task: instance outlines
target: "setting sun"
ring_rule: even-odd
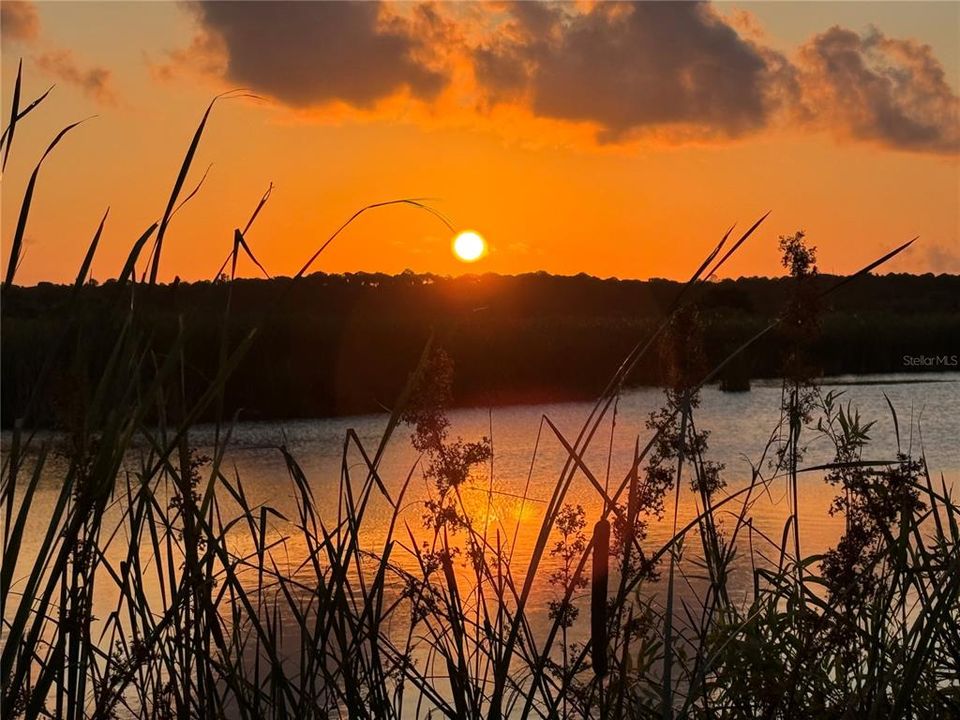
[[[482,236],[473,231],[464,231],[457,235],[453,243],[453,250],[456,256],[461,260],[465,262],[473,262],[479,259],[486,253],[487,247],[486,242]]]

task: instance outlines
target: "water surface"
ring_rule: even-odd
[[[572,445],[593,403],[565,403],[451,410],[451,434],[468,440],[491,437],[495,457],[490,465],[478,468],[461,494],[476,528],[485,528],[491,544],[512,549],[512,573],[522,579],[540,528],[543,512],[569,457],[558,437],[541,420],[548,417]],[[287,518],[297,518],[296,493],[278,446],[284,445],[302,468],[325,519],[332,527],[338,519],[341,484],[348,476],[356,489],[366,479],[366,467],[357,448],[344,442],[351,429],[370,457],[375,454],[387,422],[387,415],[239,424],[233,428],[223,470],[230,479],[240,479],[250,505],[268,505]],[[895,425],[887,400],[898,412],[901,451],[918,457],[922,451],[935,478],[942,474],[948,486],[956,484],[960,462],[957,413],[960,382],[958,374],[926,374],[911,376],[844,377],[825,381],[822,392],[835,391],[866,420],[873,420],[869,459],[892,460],[897,450]],[[698,430],[710,431],[708,459],[723,463],[726,486],[717,500],[748,485],[755,467],[772,479],[771,452],[763,453],[780,417],[781,388],[778,382],[759,382],[748,393],[722,393],[714,387],[705,388],[695,418]],[[636,443],[642,447],[652,434],[645,422],[664,400],[661,390],[644,388],[623,392],[613,412],[605,418],[584,458],[596,481],[616,489],[629,471]],[[754,532],[742,536],[732,588],[746,598],[752,586],[751,565],[776,560],[776,550],[766,538],[779,539],[789,512],[786,480],[778,477],[754,494],[748,512]],[[408,531],[420,542],[434,537],[423,525],[424,501],[436,493],[424,476],[409,440],[410,428],[400,426],[386,448],[379,472],[388,493],[395,498],[410,477],[399,528],[404,540]],[[844,521],[828,511],[837,490],[824,482],[821,472],[802,473],[799,488],[801,547],[803,555],[822,553],[836,543]],[[23,558],[30,558],[46,528],[45,521],[57,497],[59,464],[55,459],[46,470],[25,535]],[[270,528],[274,563],[292,571],[304,562],[307,549],[296,527],[272,516]],[[559,591],[546,580],[558,561],[548,553],[539,571],[528,608],[535,633],[547,626],[547,604]],[[373,552],[380,550],[393,510],[385,498],[374,492],[362,528],[362,544]],[[575,473],[565,502],[585,507],[588,533],[600,511],[600,495],[582,472]],[[672,493],[667,496],[663,519],[652,517],[644,546],[653,553],[674,534],[674,501]],[[834,450],[828,441],[811,429],[804,431],[805,467],[830,461]],[[676,516],[681,526],[697,515],[699,499],[683,481]],[[109,583],[98,583],[95,616],[106,617],[117,601]],[[215,428],[201,425],[193,430],[189,441],[202,453],[211,454]],[[246,528],[240,525],[232,535],[234,552],[241,554],[253,548]],[[720,522],[729,530],[743,506],[736,500],[719,511]],[[126,549],[122,533],[106,553],[118,563]],[[402,552],[395,555],[398,565],[415,568],[413,556]],[[692,560],[697,554],[697,536],[692,536],[684,553]],[[457,571],[468,585],[472,574],[462,557]],[[697,594],[697,582],[687,582],[682,593]],[[144,587],[145,596],[157,599],[158,587]],[[113,514],[121,512],[125,501],[119,496]],[[662,583],[647,590],[655,594],[662,590]],[[394,578],[392,591],[399,591],[400,581]]]

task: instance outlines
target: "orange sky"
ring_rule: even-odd
[[[960,134],[957,92],[960,67],[960,5],[953,3],[772,3],[642,6],[577,4],[563,6],[310,4],[262,9],[250,3],[3,3],[2,92],[6,119],[18,60],[23,57],[25,101],[57,83],[49,98],[18,127],[0,193],[4,268],[26,182],[44,147],[65,123],[97,115],[70,133],[42,166],[17,282],[71,281],[105,207],[111,211],[93,270],[98,280],[117,275],[135,238],[161,215],[186,148],[209,98],[226,88],[249,87],[263,100],[228,100],[215,107],[187,184],[189,191],[212,164],[204,188],[174,219],[163,247],[161,280],[211,278],[269,182],[276,188],[247,240],[271,274],[292,274],[343,220],[364,204],[403,197],[426,197],[458,227],[477,230],[487,238],[491,252],[473,266],[458,262],[450,252],[451,233],[430,215],[408,207],[388,208],[364,217],[322,255],[315,269],[327,271],[559,273],[627,277],[685,277],[732,222],[743,229],[768,209],[774,211],[761,231],[727,267],[725,275],[777,275],[776,237],[803,227],[819,250],[822,271],[848,272],[917,234],[923,242],[889,269],[916,272],[960,272]]]

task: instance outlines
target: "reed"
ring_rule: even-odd
[[[697,420],[698,392],[728,365],[795,316],[795,305],[713,368],[698,353],[696,304],[709,279],[756,231],[763,217],[731,244],[729,231],[684,285],[664,322],[635,344],[572,440],[544,416],[537,437],[557,442],[567,453],[525,565],[514,558],[516,542],[465,503],[467,491],[487,492],[487,509],[495,489],[474,479],[494,461],[492,438],[452,438],[447,413],[452,366],[442,349],[442,331],[428,343],[374,448],[351,431],[344,437],[337,497],[317,498],[317,485],[285,445],[276,449],[278,471],[288,473],[296,502],[295,517],[250,501],[243,479],[228,468],[235,417],[222,417],[222,397],[231,373],[256,338],[257,326],[233,334],[228,293],[222,321],[218,370],[198,394],[187,388],[183,329],[163,355],[156,352],[138,299],[155,284],[162,244],[211,108],[206,110],[161,218],[135,241],[106,314],[80,296],[56,318],[62,339],[53,349],[84,380],[70,396],[61,433],[40,433],[33,399],[51,391],[51,374],[42,372],[5,447],[0,490],[3,523],[0,586],[2,704],[5,717],[115,718],[534,718],[947,717],[960,713],[960,519],[949,488],[910,447],[870,448],[869,423],[808,376],[787,376],[783,417],[776,428],[755,428],[769,439],[745,488],[728,492]],[[639,359],[655,351],[675,367],[662,409],[651,408],[649,442],[636,445],[622,479],[605,474],[591,467],[586,455],[606,422],[615,423],[619,393]],[[803,473],[822,473],[839,491],[836,509],[846,518],[846,533],[826,556],[801,555],[795,487]],[[751,506],[774,483],[788,484],[794,508],[780,538],[764,535],[751,522]],[[646,531],[682,493],[693,493],[699,513],[684,525],[675,513],[670,540],[654,545]],[[407,429],[419,459],[404,478],[384,477],[381,466],[386,447]],[[801,437],[821,436],[836,449],[833,463],[804,467]],[[269,189],[244,227],[228,237],[231,283],[240,251],[255,259],[247,239]],[[212,408],[220,408],[213,446],[200,453],[193,445],[194,425]],[[592,519],[568,497],[575,476],[590,483],[600,509]],[[742,601],[729,592],[735,561],[750,569],[753,591]],[[536,622],[532,591],[547,584],[554,593],[545,624]],[[374,546],[366,533],[374,506],[387,507],[386,531]],[[111,350],[105,366],[91,366],[91,339],[108,332]],[[411,512],[408,489],[415,476],[428,482],[432,496]],[[76,287],[84,284],[106,219],[104,215],[78,273]],[[146,284],[135,282],[141,250],[155,236]],[[54,477],[58,486],[52,505],[37,506],[38,489]],[[690,582],[706,588],[693,604],[677,591]],[[20,252],[15,242],[3,292],[12,285]],[[44,530],[25,553],[25,533],[39,521]],[[905,249],[909,243],[864,267],[863,275]],[[786,248],[795,260],[805,247],[797,236]],[[421,200],[399,200],[361,210],[400,203],[430,210]],[[20,215],[25,221],[36,178],[35,172]],[[341,228],[304,264],[303,276]],[[578,613],[589,585],[590,616]],[[93,616],[104,597],[110,601],[106,615]],[[789,350],[804,339],[778,336]]]

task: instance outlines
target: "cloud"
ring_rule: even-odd
[[[214,0],[202,0],[193,5],[203,29],[221,40],[226,53],[226,74],[230,81],[268,95],[294,107],[307,107],[337,100],[359,107],[370,107],[380,99],[405,90],[418,99],[429,100],[437,96],[449,80],[442,68],[433,66],[434,52],[428,41],[432,22],[437,19],[425,5],[418,9],[416,22],[397,16],[388,16],[380,2],[221,2]]]
[[[862,35],[848,29],[834,27],[814,37],[799,49],[797,62],[802,89],[802,101],[799,110],[801,119],[820,127],[830,128],[838,135],[876,143],[893,149],[938,153],[957,153],[960,149],[960,99],[947,82],[942,64],[937,60],[929,46],[910,40],[892,39],[875,30]]]
[[[105,68],[97,66],[84,69],[78,65],[72,53],[68,50],[55,50],[38,55],[33,58],[34,63],[42,70],[69,84],[77,86],[84,94],[100,104],[113,105],[117,104],[117,97],[113,89],[111,71]]]
[[[226,74],[226,61],[227,53],[221,38],[214,34],[201,30],[194,35],[189,47],[165,51],[165,61],[156,61],[144,51],[144,60],[152,77],[159,82],[169,82],[186,73],[196,73],[202,76],[222,76]]]
[[[40,24],[36,8],[33,3],[19,0],[3,0],[0,4],[0,37],[5,41],[33,41],[39,36]]]
[[[79,87],[84,94],[101,104],[114,105],[118,102],[112,87],[112,75],[109,69],[97,66],[84,69],[79,66],[71,52],[64,49],[55,49],[33,55],[31,59],[37,67],[62,81]],[[3,0],[0,5],[0,35],[4,41],[16,40],[33,43],[39,39],[41,27],[36,7],[33,3],[20,0]]]
[[[512,18],[506,33],[475,49],[474,58],[477,80],[494,104],[508,98],[523,98],[536,116],[595,123],[603,129],[602,138],[616,140],[633,130],[674,125],[701,128],[706,135],[737,136],[764,126],[777,103],[775,80],[785,63],[773,52],[745,39],[706,3],[596,3],[583,12],[571,12],[571,6],[518,3],[508,6]]]
[[[838,27],[827,29],[790,52],[774,49],[756,17],[745,11],[722,14],[708,2],[520,2],[473,4],[392,4],[377,2],[226,2],[198,0],[189,5],[199,27],[191,46],[168,53],[169,64],[150,66],[155,78],[168,79],[188,68],[271,97],[292,108],[374,115],[397,110],[381,100],[392,97],[413,98],[418,112],[403,115],[419,122],[492,122],[504,132],[559,132],[607,144],[624,144],[646,139],[676,143],[691,141],[722,142],[772,131],[829,132],[846,141],[868,142],[894,150],[946,154],[960,151],[957,95],[930,47],[909,39],[894,39],[874,30],[864,34]]]
[[[931,270],[938,274],[956,274],[960,273],[960,253],[956,248],[944,247],[937,245],[930,245],[927,251],[927,261],[924,267],[933,269]]]

